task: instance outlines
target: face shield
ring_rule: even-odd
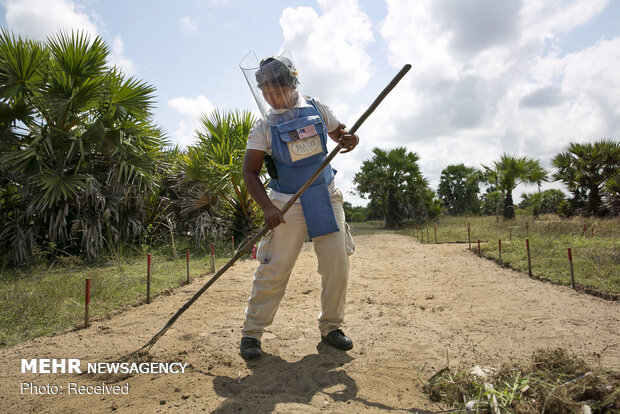
[[[286,51],[279,56],[272,56],[259,61],[253,51],[247,54],[240,63],[241,69],[264,119],[271,125],[275,125],[280,120],[297,118],[296,107],[301,96],[297,89],[299,83],[297,71],[294,65],[290,52]]]

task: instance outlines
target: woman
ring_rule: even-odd
[[[297,89],[299,83],[296,70],[290,57],[280,56],[263,59],[253,76],[260,92],[254,94],[264,115],[250,132],[244,161],[243,174],[247,189],[263,211],[266,224],[271,228],[258,245],[258,256],[261,263],[256,272],[243,326],[240,352],[243,359],[250,360],[263,356],[260,340],[264,329],[271,324],[284,293],[293,267],[307,234],[312,238],[319,265],[318,271],[322,278],[321,311],[318,320],[322,340],[337,349],[348,350],[353,347],[352,341],[339,329],[343,322],[349,269],[348,255],[353,253],[352,241],[344,217],[342,192],[334,184],[335,171],[329,164],[284,216],[279,212],[285,203],[303,186],[327,155],[327,136],[342,146],[344,154],[354,149],[359,141],[357,136],[349,133],[334,115],[329,107],[318,100],[302,96]],[[268,195],[259,177],[265,159],[271,164]]]

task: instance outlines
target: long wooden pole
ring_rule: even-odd
[[[264,227],[242,246],[238,250],[236,254],[191,297],[170,319],[164,326],[150,341],[137,351],[127,355],[124,359],[131,359],[146,353],[156,342],[189,307],[251,247],[262,237],[266,234],[269,229],[268,225]],[[360,117],[349,131],[353,135],[411,68],[411,64],[406,64],[377,97],[369,107]],[[343,148],[339,143],[323,161],[312,175],[307,181],[291,198],[281,209],[281,213],[283,216],[299,198],[304,191],[310,186],[323,170]]]

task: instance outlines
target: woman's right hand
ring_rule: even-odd
[[[267,208],[263,210],[265,223],[269,228],[271,230],[272,230],[282,223],[286,223],[280,211],[276,206],[272,204],[272,205]]]

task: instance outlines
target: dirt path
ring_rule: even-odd
[[[418,372],[424,380],[446,365],[446,353],[452,367],[461,362],[489,364],[513,358],[528,358],[536,348],[563,347],[599,360],[603,366],[620,369],[620,304],[573,292],[568,288],[531,280],[525,275],[501,268],[468,252],[465,245],[422,245],[408,237],[390,234],[355,237],[357,249],[352,261],[345,330],[355,341],[355,348],[346,354],[320,344],[316,320],[319,310],[320,279],[316,272],[316,258],[309,243],[304,248],[273,326],[263,339],[263,348],[269,355],[260,361],[246,365],[238,354],[239,335],[256,260],[237,264],[190,308],[152,349],[152,361],[189,363],[185,374],[138,374],[118,380],[117,385],[129,384],[129,395],[67,395],[67,384],[94,385],[112,379],[74,374],[20,374],[20,358],[79,358],[83,363],[115,360],[143,345],[207,279],[202,279],[146,305],[93,324],[90,329],[37,339],[0,351],[0,413],[31,412],[252,412],[430,412],[440,410],[422,395]],[[22,383],[63,386],[64,395],[33,395],[20,393]]]

